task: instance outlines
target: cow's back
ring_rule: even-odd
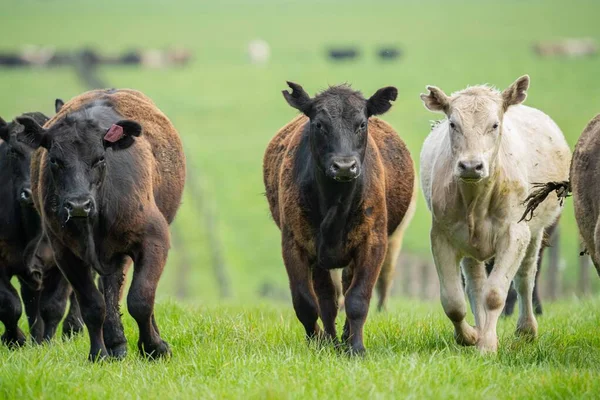
[[[386,197],[386,201],[388,217],[388,234],[392,234],[401,222],[410,206],[415,190],[415,170],[412,158],[405,144],[391,126],[387,123],[377,118],[371,118],[369,122],[369,134],[374,140],[378,148],[382,163],[385,171]]]
[[[178,133],[170,121],[147,96],[138,91],[129,89],[111,89],[107,90],[95,90],[84,93],[72,99],[64,105],[58,113],[46,123],[45,128],[53,125],[56,121],[94,101],[107,99],[124,119],[131,119],[141,124],[144,133],[135,141],[146,142],[149,146],[153,160],[148,160],[152,175],[154,199],[156,204],[169,223],[173,220],[181,201],[185,179],[185,158],[181,141]],[[32,182],[38,182],[37,176],[42,155],[45,150],[38,149],[32,159],[32,166],[37,165],[32,171]]]

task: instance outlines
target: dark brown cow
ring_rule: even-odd
[[[154,301],[157,285],[165,264],[170,244],[168,225],[173,221],[181,200],[185,177],[185,160],[179,135],[167,117],[144,94],[131,90],[98,90],[85,93],[64,104],[59,113],[42,127],[30,118],[17,119],[25,128],[21,140],[38,149],[32,159],[32,191],[36,207],[41,213],[43,228],[50,242],[56,262],[73,287],[79,302],[83,319],[88,329],[91,343],[90,359],[94,360],[108,356],[121,357],[125,355],[126,343],[120,318],[118,300],[125,265],[134,260],[134,274],[128,297],[128,310],[138,324],[140,331],[138,346],[143,355],[158,357],[170,354],[169,346],[161,339],[154,316]],[[102,283],[104,297],[94,283],[92,270],[96,271],[107,281]]]
[[[338,343],[335,322],[338,310],[336,293],[330,272],[331,268],[343,268],[343,290],[345,294],[346,322],[342,339],[348,343],[352,354],[364,354],[363,328],[367,315],[372,291],[385,259],[389,236],[396,231],[411,203],[415,178],[413,162],[404,143],[387,123],[371,116],[382,114],[389,110],[398,90],[392,87],[382,88],[367,100],[358,92],[345,85],[331,87],[312,99],[298,84],[288,83],[293,92],[282,92],[288,103],[303,113],[281,129],[268,145],[264,158],[264,181],[271,214],[282,233],[282,247],[283,259],[288,273],[295,311],[309,339],[323,337],[316,319],[321,318],[324,328],[324,337]]]

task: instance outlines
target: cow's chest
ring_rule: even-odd
[[[448,230],[448,237],[454,247],[458,249],[462,257],[468,256],[481,261],[487,260],[493,257],[495,252],[497,233],[502,227],[491,218],[482,218],[476,220],[470,228],[468,220],[459,221],[455,221]]]

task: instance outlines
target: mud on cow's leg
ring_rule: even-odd
[[[18,326],[18,322],[22,312],[21,300],[17,292],[10,282],[10,276],[4,271],[0,271],[0,321],[4,324],[5,332],[0,338],[3,343],[12,346],[21,346],[25,344],[26,340],[25,336]]]
[[[293,236],[285,227],[282,231],[282,251],[283,259],[288,275],[294,309],[297,317],[304,327],[308,339],[318,338],[321,332],[321,330],[317,322],[319,314],[318,304],[312,283],[310,263],[306,254],[297,245]]]
[[[171,353],[169,346],[160,336],[154,317],[154,308],[156,289],[166,263],[170,242],[169,237],[168,224],[162,215],[156,215],[150,219],[141,250],[134,259],[134,269],[132,283],[127,298],[128,310],[138,324],[139,334],[138,348],[143,357],[153,358],[168,357]]]
[[[527,250],[520,267],[516,274],[514,281],[519,298],[519,316],[516,333],[519,334],[533,337],[537,336],[537,322],[535,316],[533,304],[533,297],[538,257],[543,235],[543,230],[533,236],[530,241]]]
[[[54,240],[52,244],[57,264],[73,288],[76,295],[81,310],[82,318],[88,330],[90,341],[90,347],[89,360],[96,361],[108,357],[108,353],[105,346],[103,338],[103,327],[106,311],[105,303],[102,295],[95,285],[94,278],[91,267],[85,264],[82,260],[78,258],[58,241]]]
[[[338,313],[338,298],[336,289],[330,271],[318,267],[313,269],[313,277],[314,288],[318,301],[319,313],[323,326],[326,338],[336,344],[338,343],[335,321]]]
[[[467,309],[461,277],[459,265],[459,257],[457,252],[443,235],[433,227],[431,233],[432,252],[440,283],[440,295],[443,308],[446,314],[455,326],[455,338],[458,344],[463,345],[475,345],[479,337],[477,330],[468,324],[465,319],[467,313]]]
[[[497,323],[505,304],[507,293],[511,283],[514,278],[525,255],[526,250],[530,240],[530,235],[529,228],[523,224],[512,223],[507,229],[499,238],[495,253],[496,257],[494,269],[488,278],[484,287],[483,293],[485,301],[486,317],[486,321],[477,344],[478,349],[482,352],[496,352],[498,344],[497,329]]]
[[[107,350],[112,357],[117,358],[122,358],[126,356],[127,352],[127,343],[121,319],[120,307],[119,303],[121,294],[122,287],[124,282],[124,267],[130,261],[129,257],[125,257],[120,263],[122,267],[110,275],[99,277],[99,287],[104,297],[107,309],[107,313],[103,329],[104,339]]]
[[[362,355],[365,353],[364,338],[364,326],[368,314],[369,306],[373,290],[380,272],[383,261],[384,261],[387,244],[385,239],[380,243],[375,242],[374,237],[372,242],[368,241],[365,246],[357,250],[353,264],[354,268],[350,285],[346,293],[345,302],[345,306],[348,328],[347,337],[350,347],[350,353],[353,355]],[[379,237],[385,237],[385,235],[380,234]]]

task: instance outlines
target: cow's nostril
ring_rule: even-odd
[[[466,170],[467,168],[466,164],[463,162],[459,162],[458,165],[459,169],[462,170]]]
[[[483,170],[483,163],[480,163],[475,166],[475,171],[480,172]]]
[[[334,162],[332,166],[333,169],[336,173],[340,168],[340,167],[338,163]]]

